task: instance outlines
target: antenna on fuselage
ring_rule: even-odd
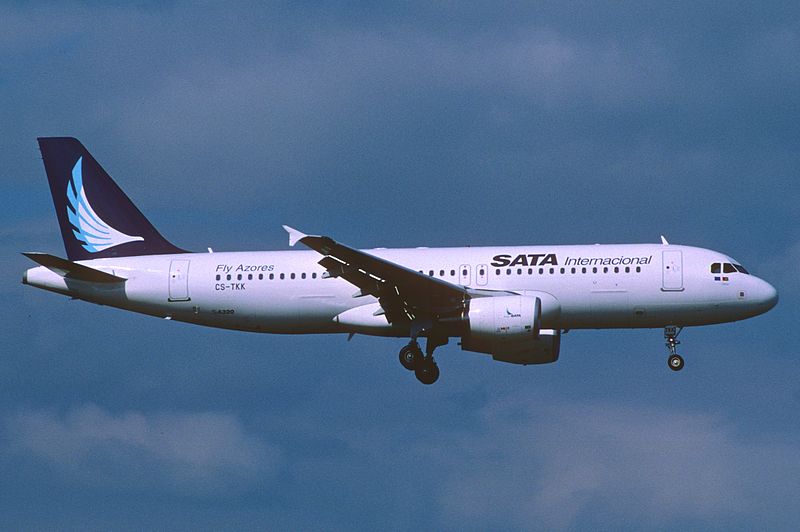
[[[669,245],[669,243],[663,234],[659,237],[661,238],[662,245]]]

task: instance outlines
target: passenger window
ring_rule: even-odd
[[[238,274],[237,276],[237,280],[242,280],[242,274]]]
[[[500,276],[499,275],[501,274],[501,270],[499,269],[496,270],[496,275]]]
[[[263,280],[264,277],[263,274],[259,274],[258,278],[259,280]]]
[[[450,275],[451,277],[455,276],[455,270],[450,270]],[[481,275],[483,275],[483,270],[481,270]]]
[[[463,269],[462,272],[462,276],[466,277],[468,275],[468,271],[467,269]]]
[[[280,274],[280,279],[283,280],[285,279],[285,274],[283,273]]]
[[[253,280],[253,276],[252,274],[248,274],[248,280]]]
[[[539,268],[539,273],[541,276],[544,272],[544,269],[543,268]]]
[[[480,269],[479,271],[479,275],[483,276],[485,274],[485,270],[484,269]],[[454,275],[454,271],[450,273],[452,274],[450,275]]]
[[[432,276],[434,275],[434,271],[433,270],[429,270],[429,276],[433,277]]]
[[[302,273],[301,276],[302,279],[306,279],[306,273]]]
[[[528,275],[532,275],[533,273],[533,268],[528,268]]]
[[[582,273],[584,274],[587,273],[587,270],[584,266],[582,269]]]
[[[556,271],[555,270],[554,268],[550,268],[549,271],[550,274],[552,274]]]
[[[603,269],[603,273],[608,273],[608,267],[604,267]]]
[[[732,273],[736,272],[736,270],[731,263],[723,263],[723,273]]]
[[[517,274],[520,275],[522,274],[522,269],[520,268],[517,269]]]
[[[641,267],[639,266],[636,267],[636,271],[637,273],[641,272]]]
[[[444,270],[440,270],[439,276],[444,278],[445,272]]]
[[[630,273],[630,267],[626,266],[625,269],[625,273]]]
[[[270,281],[271,280],[274,280],[274,274],[271,273],[269,276]]]
[[[218,281],[221,280],[221,277],[218,273],[216,276],[216,280]]]
[[[614,273],[619,273],[619,267],[614,267]]]
[[[576,273],[576,268],[572,267],[574,268],[571,268],[571,273],[574,274]]]
[[[719,263],[713,263],[710,270],[712,274],[719,274],[721,271],[721,264]]]
[[[229,273],[226,277],[226,278],[229,282],[232,278],[232,277]]]
[[[593,267],[592,270],[594,274],[595,272],[595,275],[598,271],[597,267]]]
[[[316,273],[312,273],[312,279],[316,279],[317,278],[317,274]]]

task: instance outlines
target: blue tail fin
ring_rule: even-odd
[[[51,137],[38,139],[67,255],[71,261],[108,257],[179,253],[186,252],[167,241],[146,218],[77,139],[68,137]]]

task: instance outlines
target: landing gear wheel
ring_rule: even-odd
[[[676,339],[684,327],[677,326],[668,326],[664,328],[664,337],[666,341],[666,345],[669,352],[668,365],[671,370],[676,371],[680,371],[684,366],[684,361],[682,357],[677,354],[677,346],[681,343]]]
[[[410,371],[416,370],[424,358],[419,347],[413,344],[409,344],[401,349],[399,353],[399,359],[404,368]]]
[[[675,354],[668,357],[668,365],[673,371],[677,371],[681,370],[684,366],[684,359],[679,355]]]
[[[415,377],[422,383],[428,385],[432,384],[438,380],[440,372],[438,367],[433,360],[428,359],[423,361],[415,370]]]

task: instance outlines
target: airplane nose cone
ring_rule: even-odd
[[[767,287],[766,294],[764,298],[764,303],[767,307],[767,311],[773,307],[778,304],[778,292],[775,287],[768,283],[766,283]]]
[[[762,285],[760,288],[758,296],[759,303],[764,307],[764,312],[765,312],[773,308],[777,303],[779,298],[777,290],[772,285],[765,281],[762,281]]]

